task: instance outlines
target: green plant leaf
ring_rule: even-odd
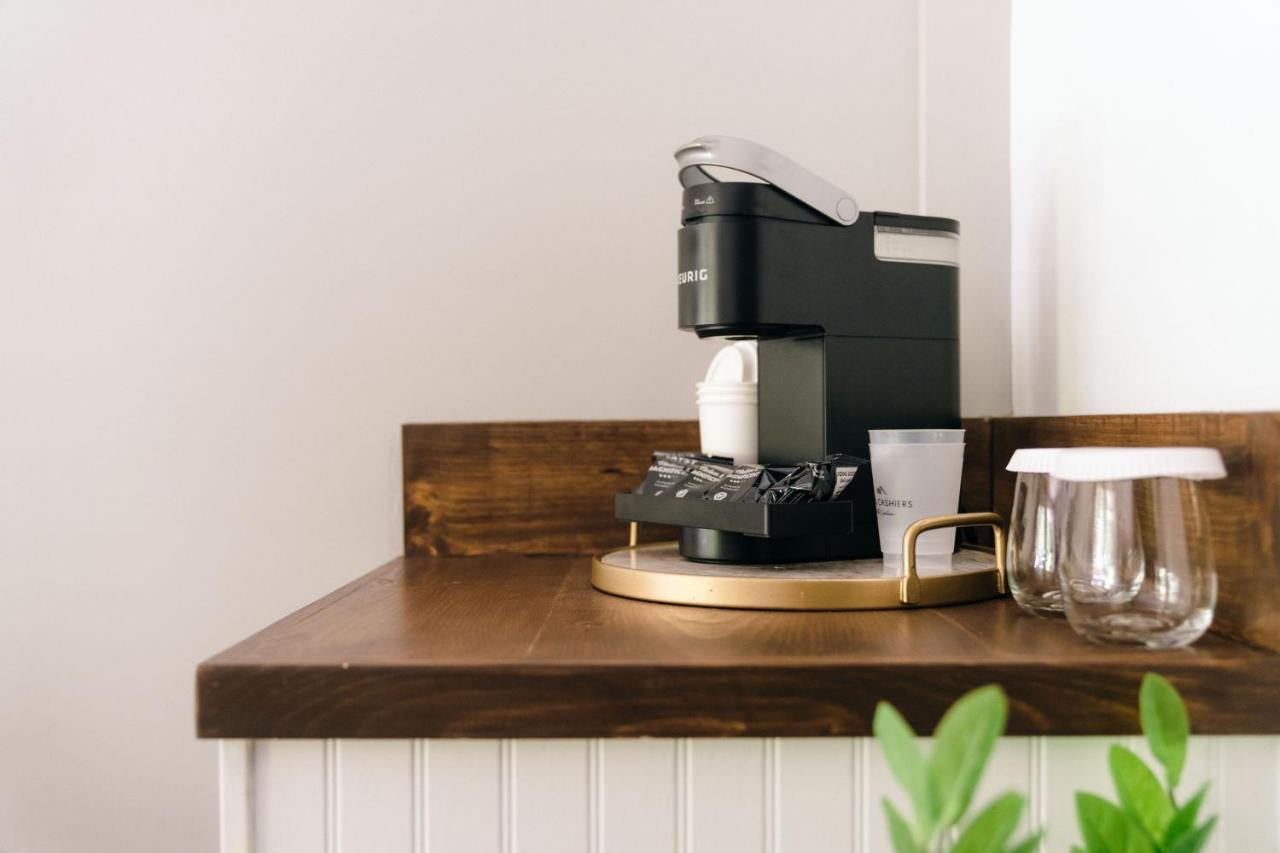
[[[895,853],[920,853],[921,849],[917,844],[911,828],[907,822],[887,798],[883,798],[882,802],[888,824],[891,840]]]
[[[928,765],[921,752],[914,732],[902,716],[888,702],[878,703],[873,721],[873,733],[881,746],[893,775],[908,793],[916,815],[916,824],[923,839],[929,837],[936,826],[938,808],[936,796]]]
[[[1008,849],[1005,853],[1033,853],[1038,849],[1044,833],[1038,831],[1022,842]],[[1074,851],[1080,848],[1073,848]]]
[[[949,826],[959,822],[967,810],[996,740],[1004,730],[1007,711],[1007,700],[1002,689],[996,685],[988,685],[969,692],[956,701],[943,716],[934,733],[936,741],[929,765],[939,804],[938,825]]]
[[[1161,839],[1174,816],[1175,810],[1171,800],[1156,776],[1136,754],[1122,746],[1112,745],[1109,754],[1109,764],[1112,777],[1121,806],[1144,828],[1153,839]]]
[[[1078,820],[1088,853],[1154,853],[1153,844],[1142,829],[1127,816],[1121,808],[1096,795],[1078,792],[1076,798]]]
[[[1140,690],[1140,713],[1142,728],[1154,756],[1164,767],[1169,790],[1173,791],[1177,786],[1185,762],[1189,728],[1189,720],[1185,705],[1177,691],[1165,678],[1153,672],[1148,672],[1143,679]]]
[[[1214,816],[1193,831],[1183,835],[1176,843],[1166,848],[1167,853],[1196,853],[1202,849],[1213,829],[1216,824],[1217,816]]]
[[[1134,824],[1130,823],[1130,832],[1127,841],[1126,853],[1156,853],[1157,849],[1151,839],[1143,833],[1141,829]]]
[[[1175,814],[1166,829],[1163,837],[1162,846],[1169,849],[1184,835],[1194,830],[1200,807],[1207,794],[1209,783],[1205,783],[1190,800],[1185,803]]]
[[[1008,793],[996,799],[975,817],[963,832],[953,848],[953,853],[989,853],[1003,849],[1005,843],[1013,834],[1024,806],[1024,798],[1016,793]]]

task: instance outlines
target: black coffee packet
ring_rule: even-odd
[[[694,453],[656,451],[652,455],[651,465],[643,482],[634,489],[634,493],[657,496],[672,494],[676,486],[684,481],[695,465],[706,463],[730,463],[727,459]]]
[[[827,456],[820,462],[807,462],[795,467],[769,486],[763,497],[765,503],[801,503],[826,501],[838,498],[855,476],[859,467],[866,464],[866,460],[845,454],[838,453]]]
[[[693,463],[684,478],[674,485],[671,493],[674,497],[684,499],[699,499],[718,486],[721,481],[733,471],[733,467],[728,464],[710,461]]]
[[[707,491],[704,496],[708,500],[752,503],[760,502],[764,493],[775,481],[777,476],[774,470],[761,465],[742,465],[735,467],[718,482],[715,487]]]
[[[655,452],[647,477],[635,490],[636,494],[745,503],[800,503],[834,500],[840,496],[866,460],[845,454],[831,454],[821,461],[803,463],[797,466],[732,465],[731,460],[694,453]]]

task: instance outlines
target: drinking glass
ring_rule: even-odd
[[[1047,471],[1057,448],[1018,449],[1008,463],[1007,470],[1017,473],[1007,547],[1006,562],[1010,591],[1016,602],[1025,610],[1039,616],[1061,616],[1063,612],[1062,597],[1057,568],[1054,538],[1055,532],[1053,501],[1056,483]]]
[[[1117,457],[1094,466],[1091,480],[1072,469],[1071,454],[1085,451],[1064,451],[1055,458],[1052,474],[1059,480],[1053,508],[1059,525],[1055,545],[1064,608],[1071,627],[1087,639],[1164,647],[1185,646],[1195,641],[1209,628],[1216,600],[1217,584],[1209,523],[1198,480],[1208,478],[1204,466],[1166,464],[1132,465]],[[1140,471],[1154,476],[1135,476]]]

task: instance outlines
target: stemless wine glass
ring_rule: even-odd
[[[1050,474],[1058,481],[1054,509],[1058,525],[1055,547],[1065,613],[1073,629],[1090,640],[1140,644],[1152,647],[1186,646],[1200,637],[1211,624],[1216,598],[1216,582],[1210,528],[1198,481],[1226,476],[1219,452],[1208,448],[1085,448],[1059,451],[1050,464]]]
[[[1048,472],[1057,448],[1026,448],[1015,450],[1006,469],[1017,474],[1007,547],[1006,563],[1010,590],[1015,601],[1024,609],[1038,616],[1061,616],[1063,612],[1062,595],[1057,569],[1054,542],[1055,533],[1053,499],[1056,484]]]

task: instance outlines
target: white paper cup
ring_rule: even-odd
[[[708,368],[704,381],[696,383],[696,401],[699,412],[702,453],[730,457],[738,464],[755,464],[758,458],[758,354],[755,342],[741,341],[724,347],[718,351]]]
[[[731,457],[736,464],[753,464],[757,462],[758,446],[758,404],[754,386],[750,386],[750,391],[740,389],[733,391],[710,391],[700,387],[697,399],[700,426],[701,450],[704,454]]]
[[[924,517],[954,514],[958,509],[964,447],[964,429],[944,430],[870,430],[870,455],[880,542],[886,561],[901,559],[904,533],[910,524]],[[916,541],[917,556],[948,557],[955,549],[955,528],[925,532]]]

